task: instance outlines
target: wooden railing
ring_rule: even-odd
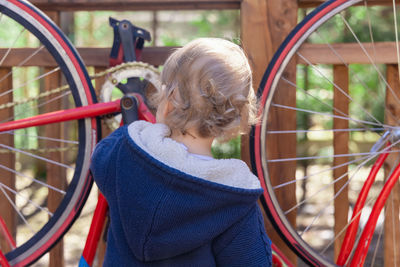
[[[132,0],[108,1],[39,1],[31,1],[50,16],[52,20],[60,24],[60,11],[99,10],[171,10],[194,9],[239,9],[241,2],[224,0],[216,1],[155,1],[151,0],[143,1]],[[87,66],[94,66],[96,73],[103,71],[108,67],[109,61],[109,54],[110,48],[77,48]],[[153,65],[162,65],[168,55],[171,51],[172,47],[150,47],[144,49],[142,60]],[[0,73],[9,73],[12,67],[17,65],[32,54],[32,49],[28,48],[14,49],[11,54],[7,56],[0,69]],[[17,221],[15,212],[7,199],[1,193],[0,200],[0,207],[2,212],[2,216],[11,232],[15,236],[16,227]],[[44,71],[49,70],[55,66],[54,62],[45,52],[39,52],[24,65],[44,67]],[[49,253],[50,261],[49,266],[55,266],[60,267],[65,266],[63,242],[61,241]],[[63,189],[64,179],[52,179],[49,177],[55,177],[59,178],[63,172],[50,166],[45,166],[49,178],[48,182]],[[61,83],[61,78],[57,75],[50,75],[44,79],[44,88],[57,88]],[[2,182],[11,188],[15,188],[15,175],[0,170],[0,175],[2,175]],[[0,154],[0,159],[3,165],[10,166],[12,169],[15,164],[15,156],[7,154]],[[44,130],[56,138],[62,137],[62,129],[54,125],[50,125]],[[12,87],[12,78],[10,75],[7,79],[3,79],[0,83],[0,89],[7,90]],[[50,210],[59,201],[55,195],[49,194],[48,201]],[[100,246],[98,256],[98,265],[101,266],[102,258],[104,254],[105,246],[103,242]],[[1,110],[1,116],[6,117],[11,117],[13,108]],[[5,140],[6,136],[1,136],[2,143],[12,145],[13,141],[11,137]],[[104,77],[95,81],[97,93],[103,82]],[[55,152],[50,156],[55,159],[64,156],[59,152]],[[0,237],[1,246],[3,249],[7,247],[6,242]],[[12,101],[12,95],[8,99],[2,98],[2,101],[8,102]],[[0,48],[0,54],[4,55],[7,51]],[[15,196],[10,196],[15,202]],[[61,106],[51,108],[61,108]]]
[[[31,2],[46,12],[56,23],[60,23],[59,14],[63,11],[99,10],[176,10],[199,9],[240,9],[242,45],[248,56],[253,70],[254,86],[256,89],[268,64],[275,51],[286,36],[297,23],[298,7],[314,7],[326,0],[267,0],[263,1],[255,0],[128,0],[98,0],[94,1],[74,0],[32,0]],[[305,44],[299,52],[313,64],[321,63],[334,65],[334,80],[344,90],[348,89],[348,71],[340,60],[325,46],[314,44]],[[77,48],[86,65],[95,67],[95,72],[103,71],[108,65],[109,48]],[[335,44],[335,48],[347,63],[359,63],[370,64],[369,60],[358,48],[358,44]],[[171,52],[172,47],[146,47],[143,53],[142,60],[153,65],[162,65],[164,61]],[[377,63],[387,64],[396,64],[396,57],[392,55],[395,45],[394,43],[379,43],[375,45]],[[14,51],[12,56],[8,56],[0,69],[0,73],[6,73],[30,53],[31,48],[21,48]],[[267,232],[273,241],[292,262],[296,262],[296,257],[284,244],[266,219]],[[53,67],[54,63],[46,53],[40,52],[26,64],[48,68]],[[50,252],[50,266],[64,267],[62,242]],[[242,143],[242,158],[249,162],[248,138],[244,137]],[[11,77],[0,82],[0,89],[11,88],[12,82]],[[59,77],[49,77],[47,83],[53,88],[60,84]],[[10,228],[15,230],[15,216],[11,215],[5,218]],[[391,4],[392,0],[369,0],[368,3],[382,5]],[[387,76],[392,77],[397,71],[397,67],[389,65]],[[338,217],[344,218],[347,211],[343,210],[336,217],[338,226],[344,223]],[[338,154],[346,153],[347,146],[334,147]],[[0,162],[12,161],[8,164],[13,164],[14,159],[5,157],[0,154]],[[96,82],[96,90],[99,90],[103,80],[99,78]],[[348,203],[348,198],[338,200],[341,207],[344,203]],[[283,97],[287,96],[288,92],[284,89],[279,92]],[[333,176],[339,176],[346,170],[340,169]],[[399,86],[395,79],[388,79],[395,86]],[[0,59],[6,51],[0,48]],[[345,111],[346,106],[337,106],[338,109]],[[14,181],[11,176],[8,183],[13,186]],[[1,204],[5,202],[0,199],[0,209],[4,210]],[[346,102],[339,99],[338,105]],[[297,63],[301,64],[305,63],[299,59]],[[339,247],[341,243],[335,243],[335,247]],[[367,49],[371,49],[369,44],[366,44]],[[7,113],[0,116],[8,117]],[[104,244],[100,250],[104,251]],[[346,124],[339,127],[347,127]],[[10,139],[4,142],[12,142]],[[57,131],[50,128],[52,132]]]
[[[66,11],[99,10],[121,10],[125,11],[132,10],[163,10],[240,9],[241,23],[241,33],[242,45],[249,57],[254,74],[254,87],[256,88],[267,65],[275,50],[284,37],[297,22],[297,11],[298,5],[296,0],[268,0],[264,1],[252,0],[116,0],[98,0],[94,1],[86,0],[32,0],[31,2],[40,8],[58,24],[60,23],[60,12]],[[95,73],[105,70],[108,66],[109,48],[77,48],[86,65],[95,67]],[[142,60],[153,65],[162,65],[171,51],[172,47],[146,47],[143,52]],[[31,55],[32,49],[28,48],[20,48],[12,52],[3,63],[0,69],[0,73],[8,73],[12,67],[18,64],[29,55]],[[12,233],[15,233],[16,225],[16,217],[11,206],[0,195],[0,209],[7,224]],[[25,65],[52,68],[55,64],[45,52],[39,52]],[[60,243],[50,251],[50,266],[64,267],[63,241]],[[57,88],[60,84],[60,78],[56,75],[51,75],[44,80],[45,88]],[[0,172],[5,182],[10,188],[15,188],[15,177],[9,174],[7,179],[5,173]],[[276,244],[281,248],[285,247],[279,237],[275,236],[275,232],[269,225],[268,229],[269,234]],[[12,87],[12,77],[0,81],[0,89],[6,90]],[[14,165],[15,157],[0,155],[1,164]],[[242,153],[242,159],[249,161],[248,147],[244,138]],[[47,127],[46,131],[53,133],[56,138],[63,134],[58,128]],[[100,267],[105,248],[104,242],[100,248],[98,263]],[[284,253],[293,261],[297,258],[287,249],[283,249]],[[104,78],[95,80],[96,90],[99,91]],[[4,117],[10,117],[11,110],[4,109],[0,115]],[[53,203],[59,200],[50,194],[48,202]],[[3,135],[1,142],[11,144],[14,140],[5,140]],[[59,170],[47,168],[48,173],[58,172]],[[0,57],[5,54],[6,50],[0,49]],[[0,238],[0,241],[3,249],[5,241]],[[60,157],[63,155],[55,153],[52,157]],[[8,102],[13,99],[1,99]],[[60,181],[49,181],[54,184]]]

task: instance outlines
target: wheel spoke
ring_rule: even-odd
[[[343,16],[342,14],[339,14],[346,26],[350,31],[363,52],[367,57],[375,69],[379,76],[385,84],[392,94],[398,104],[400,104],[400,100],[398,96],[395,93],[393,89],[386,80],[381,72],[378,68],[376,64],[373,60],[369,54],[366,50],[364,46],[360,41],[347,21]]]
[[[326,204],[324,208],[321,208],[320,212],[314,217],[312,221],[303,231],[300,235],[301,236],[308,231],[311,227],[321,216],[326,208],[332,204],[332,203],[342,191],[346,188],[349,183],[353,178],[357,172],[371,160],[375,157],[373,156],[365,160],[360,164],[357,166],[354,172],[346,182],[336,193],[333,198],[331,198],[328,204]],[[340,177],[333,182],[330,184],[333,184],[343,178],[341,177]],[[341,176],[347,176],[347,173],[344,175]]]
[[[66,96],[68,96],[72,93],[69,91],[67,91],[63,93],[62,94],[52,98],[40,104],[32,106],[30,109],[37,109],[57,100],[62,98]],[[13,115],[13,116],[1,121],[0,122],[1,123],[13,120],[17,117],[22,115],[24,114],[26,110],[23,110],[18,113]]]
[[[307,199],[305,199],[293,207],[286,211],[285,210],[285,214],[287,214],[294,210],[296,208],[308,201],[308,199],[309,199],[328,188],[332,185],[336,183],[345,177],[351,172],[349,171],[345,172],[347,173],[342,174],[342,175],[331,182],[327,184]],[[400,140],[395,143],[387,147],[382,150],[377,152],[373,152],[368,155],[365,160],[358,165],[357,165],[355,173],[363,166],[379,154],[386,153],[393,153],[393,152],[388,150],[392,147],[400,143]],[[344,184],[346,185],[350,182],[351,178]],[[400,150],[396,151],[400,153]],[[353,173],[352,178],[354,175]]]
[[[267,160],[268,163],[285,162],[296,161],[309,160],[318,159],[322,159],[329,158],[327,159],[333,158],[352,157],[369,155],[376,156],[379,154],[386,153],[392,154],[393,153],[399,153],[400,151],[400,150],[391,150],[393,151],[383,152],[370,152],[356,153],[344,154],[340,154],[324,156],[315,156],[303,157],[287,158],[275,159]]]
[[[63,168],[74,170],[74,168],[68,165],[58,162],[42,157],[26,151],[24,151],[20,149],[15,148],[2,144],[0,144],[0,147],[2,147],[6,149],[9,149],[10,151],[19,152],[26,155],[30,156],[30,157],[45,161],[45,162],[54,164],[58,166],[65,167]]]
[[[66,192],[48,184],[41,181],[37,179],[31,177],[27,175],[10,168],[0,164],[0,168],[15,174],[18,176],[25,178],[42,186],[60,193],[65,196]]]
[[[13,49],[15,45],[18,40],[22,35],[25,31],[27,29],[23,28],[19,33],[15,39],[12,44],[7,50],[5,54],[0,61],[0,66],[2,66],[5,60],[11,51],[12,47]],[[3,77],[1,80],[0,78],[0,82],[4,79]]]
[[[46,137],[47,136],[32,135],[28,134],[16,133],[13,131],[7,131],[5,132],[0,132],[0,135],[4,134],[8,134],[16,136],[22,136],[30,138],[39,139],[43,140],[60,142],[61,143],[74,144],[76,145],[80,143],[77,141],[62,139]]]
[[[351,73],[355,78],[363,87],[364,88],[373,94],[373,97],[378,97],[370,87],[366,84],[364,80],[359,77],[360,76],[353,72],[355,71],[350,71],[352,70],[349,65],[343,58],[330,43],[326,41],[326,39],[321,36],[317,30],[315,34],[321,39],[323,43],[327,45],[328,47],[342,63],[344,65],[348,68]],[[372,34],[372,28],[370,24],[369,22],[369,24],[371,41],[374,53],[374,60],[376,57],[376,53],[374,41]],[[388,111],[388,115],[400,125],[400,121],[399,120],[393,113],[390,109],[386,111]],[[386,90],[380,86],[378,86],[384,94],[384,90]],[[369,13],[367,10],[367,14],[369,17]],[[363,2],[366,4],[366,1]]]
[[[326,80],[331,84],[338,90],[347,98],[354,103],[364,111],[368,116],[374,120],[377,124],[382,126],[381,122],[378,120],[369,112],[363,107],[361,105],[354,101],[354,99],[349,95],[341,88],[336,84],[332,81],[324,74],[309,61],[298,52],[297,51],[297,55],[307,62],[308,66],[309,65],[315,70]]]
[[[269,130],[268,129],[267,134],[285,134],[302,133],[306,133],[325,132],[367,132],[365,131],[373,132],[385,131],[385,128],[350,128],[348,129],[323,129],[303,130]]]
[[[378,251],[379,245],[382,239],[382,236],[384,227],[381,227],[381,229],[379,231],[378,239],[376,245],[374,249],[374,253],[371,261],[371,266],[374,266],[375,264],[376,256]],[[347,261],[346,264],[348,264]]]
[[[327,168],[300,178],[293,179],[287,182],[273,186],[273,189],[276,189],[284,187],[297,182],[300,181],[306,180],[319,174],[321,174],[327,172],[346,166],[348,166],[356,162],[358,162],[365,159],[370,157],[370,155],[368,155],[366,156],[352,160],[342,164],[337,165],[333,167]]]
[[[316,111],[299,108],[289,106],[278,104],[271,104],[272,106],[286,109],[298,111],[305,112],[312,114],[320,115],[333,118],[337,118],[346,120],[357,123],[363,123],[369,125],[378,126],[382,126],[386,128],[392,129],[396,127],[384,124],[379,124],[367,121],[361,120],[343,116],[335,115],[329,113],[319,112]]]
[[[396,47],[397,63],[398,69],[400,66],[400,55],[399,40],[398,35],[397,18],[396,5],[395,0],[393,0],[392,3],[393,8],[394,22],[395,33]],[[400,71],[398,75],[400,81]]]
[[[20,193],[14,190],[2,183],[0,183],[1,186],[6,189],[10,192],[14,194],[16,196],[20,197],[32,205],[37,209],[41,211],[45,212],[50,216],[52,217],[53,215],[53,213],[52,213],[46,208],[41,207],[41,206],[28,198],[24,196]]]
[[[20,89],[30,84],[54,73],[60,70],[59,66],[58,68],[57,66],[56,68],[34,78],[19,85],[15,88],[13,88],[6,90],[0,94],[0,98],[1,97],[15,91],[15,90]],[[0,82],[13,74],[13,71],[10,71],[9,73],[2,77],[2,80],[0,80]],[[36,51],[38,52],[41,50],[39,49]],[[25,61],[30,59],[29,58],[25,60]],[[24,64],[24,62],[20,63],[23,64]],[[32,54],[31,57],[33,56]],[[42,47],[43,49],[43,46]]]
[[[10,198],[6,192],[5,191],[2,184],[0,184],[0,189],[5,197],[7,198],[8,202],[12,205],[14,209],[17,213],[24,223],[28,228],[34,235],[35,232],[31,226],[27,221],[23,214],[21,213],[14,203]]]

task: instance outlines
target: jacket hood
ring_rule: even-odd
[[[250,189],[238,187],[236,182],[231,185],[227,185],[217,181],[232,177],[250,182],[254,177],[245,164],[238,160],[202,160],[187,154],[186,150],[164,135],[169,131],[162,125],[151,125],[141,122],[136,122],[133,126],[120,128],[122,135],[115,166],[116,170],[110,173],[115,173],[117,206],[124,234],[131,250],[137,259],[145,262],[154,261],[170,258],[189,252],[209,243],[228,229],[247,214],[253,208],[262,191],[257,183],[250,185]],[[194,172],[187,168],[200,170]],[[156,154],[151,147],[157,148]],[[212,176],[208,173],[218,173]]]
[[[189,153],[184,145],[173,140],[167,137],[170,133],[170,129],[164,124],[153,124],[143,121],[138,121],[129,125],[128,130],[129,136],[133,139],[134,143],[153,157],[165,164],[171,167],[181,171],[206,180],[234,187],[250,189],[260,189],[261,185],[257,177],[250,172],[248,167],[242,160],[234,159],[216,159],[206,160],[196,157],[196,155]]]

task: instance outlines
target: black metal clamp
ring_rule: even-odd
[[[138,99],[133,95],[126,95],[124,96],[123,96],[120,102],[122,118],[123,125],[127,125],[137,120],[138,120]]]

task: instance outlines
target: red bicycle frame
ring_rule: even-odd
[[[358,229],[362,208],[364,207],[367,196],[379,170],[388,156],[389,152],[388,151],[392,146],[389,142],[387,146],[383,151],[371,169],[370,173],[361,190],[355,205],[349,226],[346,231],[345,237],[336,263],[341,266],[349,266],[354,267],[363,265],[367,255],[369,247],[378,219],[379,215],[383,208],[390,194],[400,175],[400,164],[397,165],[389,178],[385,182],[385,184],[380,193],[373,207],[370,215],[359,240],[356,247],[354,247],[355,237]],[[350,261],[349,257],[354,248],[354,254]]]
[[[4,221],[2,217],[0,217],[0,231],[5,238],[10,248],[15,248],[16,244]],[[0,266],[8,267],[10,266],[7,260],[1,250],[0,251]]]
[[[62,110],[13,121],[0,124],[0,132],[1,132],[56,123],[87,118],[100,116],[108,114],[116,113],[121,111],[120,100],[116,100],[108,103],[100,103],[66,110]],[[91,261],[87,261],[92,263],[98,240],[106,217],[105,215],[108,207],[107,203],[102,195],[100,195],[92,222],[92,226],[90,230],[84,252],[85,259],[91,259]],[[137,101],[139,120],[146,120],[155,123],[155,118],[144,103],[142,96],[138,94],[132,94]],[[5,237],[11,247],[15,247],[15,243],[2,218],[0,216],[0,231]],[[9,266],[7,260],[0,249],[0,266]]]
[[[112,113],[116,113],[121,111],[120,100],[116,100],[108,103],[100,103],[87,106],[53,112],[10,122],[0,124],[0,132],[19,129],[72,120],[77,120],[92,117],[100,116]],[[80,267],[88,267],[92,266],[100,238],[106,219],[108,209],[108,205],[106,200],[102,194],[99,194],[98,199],[85,245],[79,264]],[[133,94],[138,104],[138,116],[139,120],[144,120],[155,123],[155,118],[144,103],[142,96],[138,94]],[[281,266],[293,266],[289,261],[279,250],[276,246],[272,245],[274,253],[274,262]],[[0,263],[2,266],[9,267],[8,263],[2,252],[0,250]]]
[[[49,124],[100,116],[121,111],[120,100],[116,100],[108,103],[99,103],[82,107],[48,113],[32,117],[4,123],[0,124],[0,132]],[[346,235],[337,263],[340,265],[345,265],[348,258],[354,245],[355,236],[358,227],[361,210],[365,203],[366,198],[378,171],[389,154],[386,152],[381,154],[377,161],[372,168],[370,173],[361,191],[358,199],[356,203],[350,225],[347,230]],[[363,232],[350,266],[358,266],[364,262],[371,238],[373,232],[375,228],[379,214],[383,206],[400,174],[400,163],[396,168],[391,176],[387,181],[376,202],[366,226]],[[100,194],[98,200],[85,246],[80,262],[79,266],[91,266],[94,258],[98,242],[105,222],[108,205],[103,195]],[[140,120],[144,120],[155,123],[155,119],[145,104],[142,97],[138,94],[133,94],[138,104],[138,116]],[[292,266],[291,264],[277,248],[273,246],[275,254],[274,260],[278,263]],[[11,235],[7,235],[6,226],[1,224],[1,217],[0,220],[0,227],[7,240],[9,239],[10,246],[14,245]],[[8,263],[0,249],[0,265],[9,267]]]
[[[89,232],[81,258],[79,264],[80,267],[88,266],[92,266],[98,244],[106,219],[108,209],[108,205],[104,196],[100,193],[98,197],[98,201],[96,207],[92,220],[91,226]],[[137,111],[139,120],[145,120],[150,122],[155,123],[155,118],[149,110],[145,104],[143,99],[141,95],[135,94],[138,105]]]
[[[49,124],[100,116],[121,111],[120,100],[116,100],[108,103],[101,103],[65,110],[58,111],[0,124],[0,132]],[[354,209],[351,223],[346,232],[346,236],[337,263],[344,266],[348,258],[354,245],[355,235],[359,224],[360,212],[365,203],[366,198],[378,172],[389,153],[382,153],[372,168],[370,173],[362,189]],[[388,180],[379,196],[369,220],[364,230],[353,258],[349,266],[356,266],[363,263],[379,214],[382,209],[385,202],[400,174],[400,164]],[[96,250],[105,221],[108,208],[108,205],[103,195],[99,194],[98,200],[87,239],[82,255],[79,266],[91,266],[93,262]],[[138,94],[134,95],[138,103],[138,116],[140,120],[146,120],[154,123],[155,119],[144,103],[143,98]],[[273,245],[275,263],[291,266],[291,264],[277,248]],[[11,247],[13,243],[12,237],[10,240],[11,235],[7,235],[7,228],[1,224],[1,217],[0,220],[0,226],[4,235],[8,238]],[[7,261],[2,252],[0,250],[0,264],[3,266],[9,266]]]

